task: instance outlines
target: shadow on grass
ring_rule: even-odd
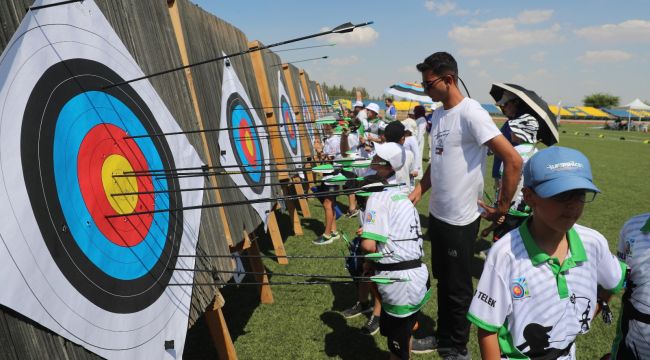
[[[226,300],[223,310],[224,317],[226,321],[233,343],[240,335],[246,335],[245,328],[255,310],[260,305],[260,296],[257,286],[249,286],[245,285],[241,286],[231,285],[221,289],[222,294]],[[251,275],[246,275],[242,282],[256,282],[255,277]],[[246,261],[244,264],[246,271],[251,271]]]
[[[330,286],[333,296],[332,310],[337,311],[341,311],[346,309],[350,307],[355,304],[358,298],[358,287],[353,284],[330,284]]]
[[[379,349],[374,341],[382,341],[386,338],[362,335],[357,327],[349,327],[345,319],[340,313],[329,311],[322,314],[320,317],[324,324],[330,327],[333,331],[325,335],[324,344],[324,350],[328,357],[337,357],[341,359],[374,359],[387,358],[389,353]]]

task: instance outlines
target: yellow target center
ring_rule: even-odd
[[[132,213],[137,205],[138,195],[120,195],[127,193],[138,192],[137,178],[135,176],[123,177],[114,177],[114,175],[120,175],[134,170],[128,160],[123,156],[114,154],[107,157],[102,166],[102,181],[105,193],[110,204],[117,214],[125,214]]]
[[[248,154],[252,154],[254,150],[254,144],[251,135],[250,131],[247,131],[245,134],[245,145],[248,151]]]

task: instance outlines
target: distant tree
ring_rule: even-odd
[[[584,106],[588,106],[597,108],[610,107],[615,107],[619,105],[620,97],[605,93],[594,93],[583,98],[583,102]]]

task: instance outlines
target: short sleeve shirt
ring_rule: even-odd
[[[335,157],[339,155],[340,155],[340,135],[332,135],[326,139],[325,142],[324,146],[323,151],[326,155]]]
[[[620,260],[625,262],[630,268],[629,276],[626,288],[626,292],[630,292],[630,301],[633,307],[638,311],[645,314],[650,314],[650,269],[650,231],[640,231],[650,220],[650,213],[645,214],[636,216],[628,220],[621,229],[619,241],[617,249],[617,254]],[[624,340],[629,348],[634,350],[639,354],[650,354],[650,325],[636,320],[630,320],[627,333]]]
[[[487,259],[467,316],[475,325],[487,331],[498,333],[499,343],[502,355],[511,358],[534,358],[544,356],[566,360],[575,359],[573,346],[576,336],[588,332],[597,305],[597,284],[615,293],[622,289],[626,266],[610,253],[606,239],[596,231],[576,224],[567,234],[569,245],[569,252],[562,264],[539,249],[528,230],[528,219],[516,230],[501,238],[492,248]]]
[[[447,110],[442,107],[437,108],[432,115],[432,126],[430,135],[432,140],[431,159],[431,193],[429,205],[429,211],[436,218],[452,225],[463,226],[473,222],[480,214],[477,201],[482,198],[484,182],[484,172],[487,159],[487,149],[486,142],[501,134],[487,111],[476,101],[468,97],[452,108]]]
[[[368,199],[364,213],[362,238],[377,241],[377,251],[385,256],[379,263],[396,263],[411,260],[421,259],[424,255],[423,250],[419,215],[417,210],[405,194],[396,189],[388,188],[381,192],[373,193]],[[396,271],[382,271],[376,275],[408,279],[410,281],[396,282],[389,284],[379,284],[378,288],[382,297],[383,310],[396,317],[403,317],[408,316],[419,310],[430,297],[430,291],[427,286],[429,273],[424,262],[419,268]]]

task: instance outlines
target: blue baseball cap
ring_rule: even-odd
[[[528,187],[534,190],[536,194],[543,198],[547,198],[567,191],[581,189],[593,192],[600,192],[600,190],[594,185],[589,161],[585,155],[574,149],[558,146],[552,146],[536,153],[526,163],[523,170],[524,178],[524,186]]]

